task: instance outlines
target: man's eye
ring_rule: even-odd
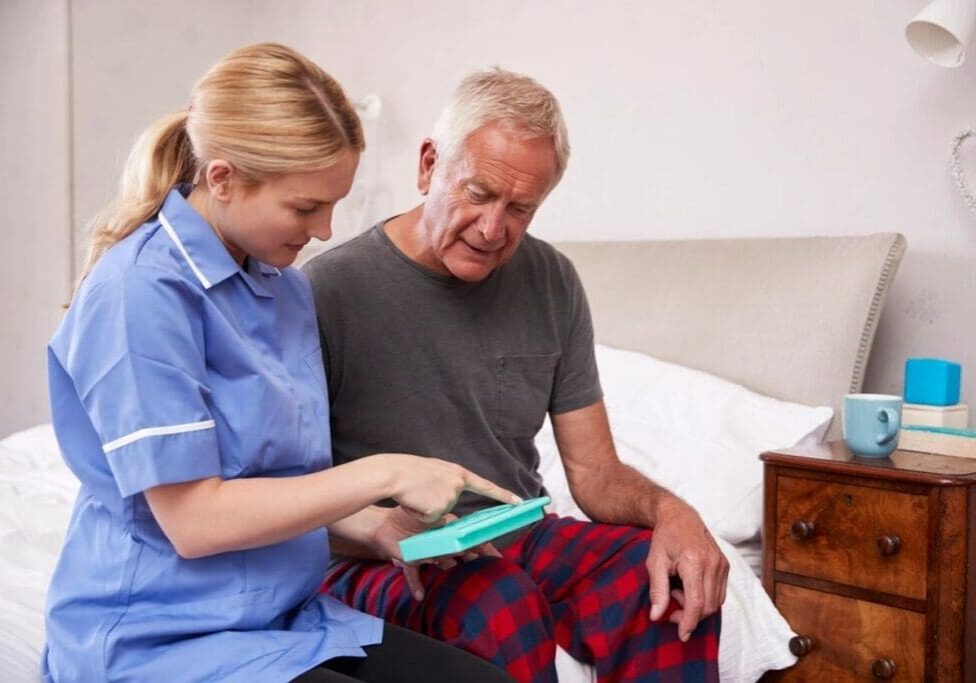
[[[482,203],[487,202],[489,198],[487,194],[471,190],[469,190],[469,197],[473,202],[478,203]]]
[[[297,208],[295,209],[298,214],[304,216],[309,216],[315,213],[318,209],[318,206],[313,208]]]

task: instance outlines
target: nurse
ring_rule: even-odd
[[[239,50],[220,61],[195,85],[189,110],[164,118],[144,133],[129,158],[118,198],[92,221],[89,258],[71,306],[47,349],[53,421],[63,456],[82,484],[49,593],[46,615],[47,643],[41,665],[47,681],[159,680],[164,681],[506,681],[511,679],[478,658],[369,617],[317,592],[329,560],[328,525],[335,540],[365,543],[380,557],[397,560],[397,539],[441,520],[465,489],[505,502],[517,502],[515,495],[455,465],[425,457],[386,453],[332,468],[320,341],[308,282],[289,266],[310,238],[329,239],[333,206],[349,192],[364,141],[359,121],[338,84],[311,61],[281,45],[261,44]],[[376,507],[384,498],[396,501],[400,507]]]

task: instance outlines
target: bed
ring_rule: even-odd
[[[720,665],[724,681],[754,681],[767,669],[784,668],[794,661],[786,645],[792,633],[763,591],[758,579],[761,478],[760,451],[839,435],[838,407],[844,394],[860,389],[885,296],[906,246],[903,236],[887,233],[847,237],[833,237],[571,243],[557,245],[574,261],[588,293],[598,342],[598,361],[618,450],[624,460],[668,485],[701,509],[731,563],[729,595],[724,609]],[[44,592],[63,537],[77,484],[60,460],[50,425],[40,425],[0,440],[0,666],[5,681],[35,681],[42,642]],[[582,515],[571,499],[547,424],[538,438],[542,470],[557,513]],[[561,683],[593,681],[592,670],[560,652],[557,661]]]

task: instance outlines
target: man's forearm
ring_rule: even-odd
[[[614,457],[615,462],[607,462],[596,472],[592,472],[570,487],[577,504],[592,520],[607,523],[630,525],[653,528],[672,505],[685,505],[676,495],[650,480],[633,468],[621,462]]]
[[[582,510],[593,520],[609,523],[632,525],[653,528],[674,508],[687,508],[686,504],[673,494],[645,477],[636,470],[620,461],[615,449],[605,408],[601,401],[585,408],[552,416],[553,429],[572,494]]]

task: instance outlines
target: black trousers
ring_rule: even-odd
[[[507,673],[482,659],[452,646],[400,627],[386,623],[382,643],[364,647],[366,657],[340,657],[329,660],[296,678],[293,683],[435,683],[439,682],[450,683],[514,683]]]

